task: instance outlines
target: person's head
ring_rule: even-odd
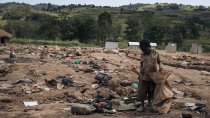
[[[146,39],[140,41],[140,49],[144,52],[142,53],[149,54],[151,52],[151,48],[150,41],[148,40],[144,40]]]

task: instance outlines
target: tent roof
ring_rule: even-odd
[[[12,39],[12,35],[9,33],[1,29],[0,30],[0,37],[5,37],[10,39],[11,37]]]
[[[139,42],[128,42],[129,45],[139,46]]]

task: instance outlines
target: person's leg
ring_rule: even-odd
[[[139,80],[138,95],[138,99],[141,103],[141,106],[136,110],[140,112],[144,111],[144,100],[146,99],[148,90],[148,85],[147,81],[141,80]]]
[[[154,95],[155,83],[151,81],[150,80],[148,87],[149,87],[148,94],[148,106],[152,106],[152,100]]]

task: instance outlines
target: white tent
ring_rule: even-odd
[[[118,42],[106,42],[105,44],[105,48],[108,49],[118,49],[118,44],[119,46]]]
[[[150,46],[153,48],[151,49],[155,49],[157,47],[157,43],[150,43]]]
[[[129,46],[129,48],[135,50],[139,49],[139,44],[140,46],[139,42],[128,42]],[[150,43],[151,46],[154,50],[157,46],[157,43]]]
[[[139,42],[128,42],[129,48],[129,49],[134,50],[138,50],[139,48]]]

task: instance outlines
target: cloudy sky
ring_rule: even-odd
[[[0,3],[11,2],[18,2],[22,3],[22,2],[31,4],[46,3],[50,3],[58,5],[62,5],[75,4],[92,4],[106,6],[116,6],[127,5],[131,3],[133,4],[136,3],[167,3],[175,3],[182,4],[199,5],[210,6],[210,0],[0,0]]]

